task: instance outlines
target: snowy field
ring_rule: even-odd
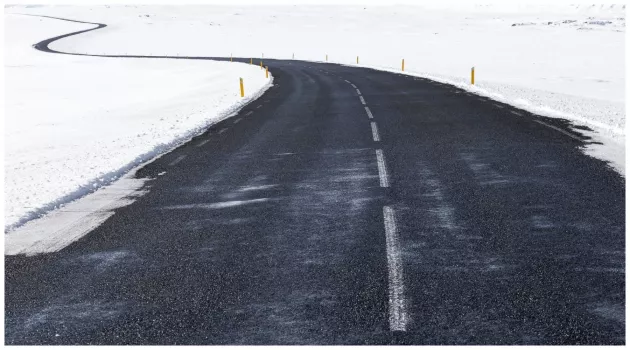
[[[94,26],[57,20],[5,14],[5,132],[5,229],[23,222],[115,180],[134,166],[171,148],[201,131],[208,125],[232,113],[269,83],[259,68],[240,63],[146,59],[116,59],[68,56],[40,52],[32,48],[33,44],[49,37],[89,28]],[[238,89],[238,77],[243,77],[246,83],[246,99],[241,99]]]
[[[23,13],[47,15],[108,24],[107,28],[57,41],[50,46],[58,50],[97,54],[177,55],[291,58],[322,61],[328,53],[329,62],[355,65],[357,55],[362,66],[398,71],[404,57],[406,72],[450,83],[539,114],[569,119],[594,130],[586,133],[603,144],[588,146],[587,153],[606,160],[618,171],[624,174],[625,118],[624,87],[625,5],[463,5],[453,8],[424,4],[420,6],[289,6],[263,7],[241,6],[45,6],[5,8],[7,92],[6,215],[9,225],[28,212],[100,183],[100,179],[145,155],[155,154],[169,143],[186,136],[239,101],[232,87],[237,76],[245,75],[250,94],[265,84],[257,69],[237,64],[65,57],[36,52],[29,46],[38,40],[85,26],[50,20],[42,20],[6,14]],[[476,85],[472,88],[468,83],[471,66],[476,67]]]

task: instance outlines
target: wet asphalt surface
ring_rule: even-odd
[[[602,161],[584,155],[579,149],[590,141],[566,121],[541,117],[425,79],[357,67],[298,61],[265,60],[274,78],[274,86],[236,115],[213,126],[203,134],[142,168],[136,176],[153,178],[145,185],[149,192],[115,214],[95,230],[58,253],[5,257],[5,344],[625,344],[625,180]],[[405,332],[392,332],[388,316],[388,260],[382,207],[394,209],[400,243],[407,324]],[[383,150],[390,187],[381,187],[375,149]],[[556,126],[581,140],[577,140],[536,121]],[[379,141],[375,141],[370,122],[378,126]]]

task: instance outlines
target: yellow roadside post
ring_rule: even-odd
[[[260,68],[263,69],[263,63],[264,62],[260,61]]]
[[[328,54],[326,54],[326,63],[328,60]]]
[[[292,55],[292,59],[294,59],[294,52]]]
[[[244,91],[243,78],[239,78],[240,80],[240,93],[241,97],[244,97]]]
[[[402,71],[404,71],[405,67],[405,61],[406,60],[402,59]]]
[[[234,61],[232,59],[232,54],[231,52],[230,58],[230,62]]]
[[[473,66],[471,69],[471,84],[474,85],[475,83],[475,69]]]
[[[265,73],[266,78],[270,77],[268,75],[268,66],[264,67],[266,68]]]
[[[250,64],[253,64],[253,58],[250,58]]]
[[[356,63],[359,64],[359,56],[357,56],[356,59]]]

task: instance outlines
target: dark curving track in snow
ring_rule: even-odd
[[[149,193],[117,213],[88,235],[59,252],[31,257],[5,257],[5,340],[7,344],[625,344],[625,180],[602,161],[583,155],[580,148],[588,140],[574,133],[565,121],[537,116],[429,80],[356,67],[287,60],[266,60],[277,85],[234,117],[212,126],[207,132],[141,169],[137,176],[152,177]],[[98,27],[45,40],[35,45],[38,50],[59,53],[47,47],[52,41],[106,26],[92,22]],[[220,59],[226,58],[74,54],[101,57]],[[539,123],[550,124],[576,137],[570,137]]]

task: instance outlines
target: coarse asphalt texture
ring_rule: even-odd
[[[427,79],[358,67],[302,61],[264,59],[274,77],[274,87],[233,117],[212,126],[203,134],[142,168],[136,176],[153,178],[146,186],[148,193],[117,212],[97,229],[57,253],[5,257],[5,344],[625,344],[625,179],[602,161],[585,155],[580,149],[589,141],[566,121],[542,117]],[[61,36],[33,45],[38,49],[52,52],[47,45]],[[175,59],[224,59],[205,57],[171,57]]]

